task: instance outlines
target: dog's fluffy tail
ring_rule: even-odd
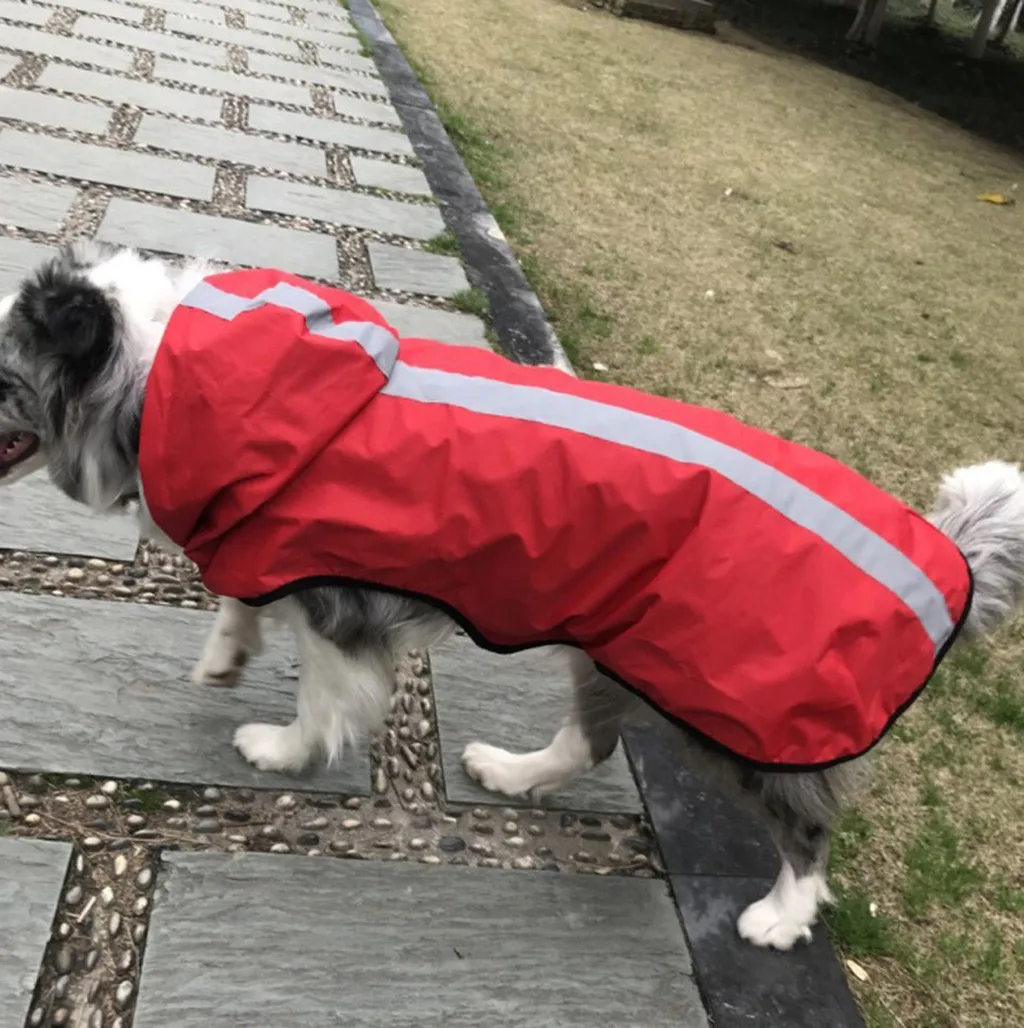
[[[959,547],[969,563],[974,579],[974,598],[964,629],[964,638],[976,638],[994,629],[1014,612],[1024,596],[1024,480],[1018,466],[1000,461],[960,468],[943,479],[930,520]]]

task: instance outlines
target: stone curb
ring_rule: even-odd
[[[771,845],[762,830],[666,759],[656,730],[647,726],[632,728],[623,739],[661,853],[680,849],[680,836],[697,827],[696,840],[702,845],[713,821],[719,847],[736,847],[739,867],[731,872],[696,873],[696,868],[669,874],[669,882],[692,953],[696,978],[704,1003],[717,1028],[738,1028],[755,1023],[761,1028],[862,1028],[865,1024],[822,924],[815,928],[814,943],[784,954],[754,948],[737,937],[734,924],[740,909],[771,886],[764,867],[775,864]],[[556,366],[575,373],[536,295],[530,287],[513,252],[446,131],[431,100],[370,0],[347,0],[352,21],[370,43],[380,73],[441,208],[443,219],[459,244],[470,282],[488,296],[492,323],[504,354],[519,364]],[[698,812],[693,824],[682,824],[668,812],[681,810],[680,803]],[[701,821],[701,814],[709,805],[715,816]]]
[[[503,353],[518,363],[533,365],[553,365],[573,374],[573,370],[539,300],[529,285],[512,250],[449,137],[431,101],[398,46],[369,0],[349,0],[349,11],[353,21],[372,46],[378,69],[426,174],[430,186],[441,205],[442,217],[459,244],[471,284],[480,289],[488,298],[492,323]]]

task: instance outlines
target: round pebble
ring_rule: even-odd
[[[284,794],[275,800],[275,805],[278,809],[285,810],[292,810],[297,806],[297,802],[294,796],[288,794]]]
[[[113,780],[108,780],[103,783],[100,788],[102,793],[107,796],[114,796],[117,792],[119,787],[117,782]]]
[[[35,826],[41,824],[41,818],[39,814],[35,813],[29,813],[24,816],[23,821],[26,826]]]
[[[73,969],[74,965],[74,952],[72,948],[68,946],[58,946],[54,954],[54,965],[57,972],[62,975],[70,973]]]
[[[362,801],[360,797],[352,797],[344,801],[343,805],[344,809],[355,810],[361,809]]]
[[[129,971],[133,964],[134,956],[131,950],[125,950],[118,959],[116,963],[117,969],[123,973]]]
[[[95,967],[99,958],[99,949],[92,949],[87,952],[84,961],[84,966],[86,971],[92,971]]]
[[[420,837],[416,837],[409,840],[408,845],[409,849],[416,851],[425,849],[428,845],[426,840]]]
[[[132,828],[140,828],[146,824],[146,818],[139,814],[129,814],[126,819],[126,824]]]
[[[102,849],[104,844],[102,839],[96,836],[90,836],[85,837],[82,841],[82,845],[85,849],[93,852]]]
[[[115,1003],[120,1009],[124,1009],[130,1001],[134,993],[134,984],[129,980],[124,980],[118,984],[115,993]]]
[[[450,853],[455,853],[463,851],[466,847],[466,843],[461,837],[450,835],[440,837],[438,842],[438,846],[443,852]]]
[[[266,825],[261,827],[259,834],[264,838],[271,839],[279,837],[280,833],[279,829],[274,825]]]
[[[441,857],[435,854],[427,854],[420,857],[418,862],[425,864],[436,865],[441,863]]]
[[[151,869],[147,867],[140,870],[136,877],[136,884],[141,889],[147,889],[151,886],[153,879],[153,873]]]
[[[64,999],[67,993],[68,988],[70,984],[70,975],[65,974],[58,977],[54,984],[54,997],[59,1000]]]
[[[270,852],[279,854],[291,852],[290,846],[287,843],[281,842],[276,842],[270,848]]]
[[[30,1028],[38,1028],[43,1022],[45,1014],[44,1008],[36,1007],[31,1012],[27,1022]]]
[[[516,835],[519,830],[518,824],[514,821],[507,821],[502,827],[503,832],[510,835]]]
[[[103,1012],[100,1008],[95,1008],[90,1016],[88,1023],[88,1028],[103,1028]]]
[[[513,836],[505,840],[506,845],[513,848],[522,848],[525,844],[525,839],[520,836]]]
[[[232,834],[227,836],[228,842],[245,845],[248,841],[248,838],[244,835]]]
[[[388,818],[378,817],[371,820],[371,827],[378,829],[388,829],[392,827],[392,822]]]
[[[83,888],[79,885],[74,885],[65,893],[65,903],[70,906],[75,906],[82,900],[83,894]]]
[[[533,824],[529,825],[527,830],[530,835],[536,837],[541,836],[545,833],[543,827],[539,825]]]
[[[8,775],[4,772],[0,771],[0,788],[9,784],[9,779]]]
[[[512,867],[516,869],[531,869],[535,867],[535,863],[531,857],[527,856],[517,857],[512,860]]]
[[[127,859],[123,854],[119,854],[114,858],[113,868],[113,872],[116,877],[120,877],[123,876],[127,869],[128,865]]]
[[[215,787],[208,787],[203,790],[202,797],[205,800],[212,803],[220,800],[222,795],[220,790]]]
[[[310,831],[318,831],[328,826],[328,820],[326,817],[320,816],[304,823],[299,826],[301,830]]]
[[[472,816],[476,819],[481,821],[489,819],[492,813],[488,809],[479,807],[472,810]]]
[[[100,891],[99,896],[100,901],[103,906],[109,906],[114,900],[115,896],[113,888],[111,886],[107,885]]]
[[[430,782],[423,782],[420,787],[420,793],[423,798],[431,802],[436,796],[436,792],[433,786]]]
[[[142,916],[147,910],[149,906],[149,902],[148,898],[143,896],[136,899],[132,906],[133,913],[137,916]]]
[[[221,830],[221,823],[215,818],[205,818],[196,822],[193,827],[196,832],[203,834],[218,834]]]
[[[141,943],[146,936],[147,926],[144,922],[136,925],[132,929],[132,939],[137,945]]]
[[[341,826],[343,829],[350,830],[358,829],[361,825],[361,821],[357,819],[348,818],[350,819],[345,819],[341,822]]]
[[[108,934],[112,937],[116,937],[120,930],[122,922],[122,918],[120,912],[114,911],[111,915],[108,924]]]
[[[352,843],[345,840],[336,840],[331,841],[329,845],[331,850],[338,853],[347,853],[351,851],[353,847]]]
[[[195,809],[195,815],[202,818],[215,817],[217,814],[217,807],[210,805],[201,805]]]
[[[109,801],[107,797],[103,795],[91,795],[86,797],[85,804],[88,808],[95,809],[102,809],[109,806]]]
[[[296,844],[303,846],[317,846],[319,843],[319,836],[314,832],[305,832],[299,834],[296,838]]]
[[[181,809],[182,805],[180,801],[174,798],[172,798],[165,801],[162,805],[164,809],[172,811],[177,811]]]

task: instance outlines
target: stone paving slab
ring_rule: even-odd
[[[23,181],[3,177],[0,181],[0,223],[14,225],[18,227],[45,232],[57,232],[78,192],[73,188],[45,183]]]
[[[470,287],[460,262],[454,258],[372,241],[366,245],[376,283],[381,288],[432,296],[451,297]]]
[[[21,59],[12,55],[0,54],[0,78],[4,78],[8,74],[16,67],[20,64]]]
[[[227,71],[165,59],[157,58],[154,68],[154,77],[232,95],[261,99],[269,102],[308,107],[312,105],[312,98],[308,89],[293,84],[264,80]]]
[[[214,22],[196,21],[177,14],[169,14],[165,21],[165,26],[168,31],[176,32],[206,40],[215,40],[240,47],[280,54],[297,58],[301,57],[301,52],[295,42],[245,29],[238,29]]]
[[[84,95],[118,104],[127,103],[141,108],[209,121],[220,121],[222,107],[222,98],[186,92],[165,85],[139,80],[129,80],[59,64],[50,64],[37,79],[38,86]]]
[[[0,19],[9,19],[13,21],[39,26],[45,25],[54,12],[54,8],[37,6],[15,0],[0,0]]]
[[[467,637],[457,636],[431,651],[431,663],[446,793],[449,801],[460,803],[496,802],[495,797],[470,779],[461,767],[461,755],[466,744],[478,740],[520,753],[548,746],[567,709],[572,695],[567,665],[549,650],[536,650],[510,655],[497,655],[478,649]],[[639,813],[643,807],[621,746],[610,759],[566,789],[546,798],[545,805],[580,811]],[[513,806],[533,805],[528,798],[502,800]]]
[[[69,98],[9,88],[0,87],[0,117],[28,121],[34,124],[68,129],[101,136],[106,133],[113,113],[111,109]]]
[[[146,0],[146,6],[160,10],[201,20],[226,24],[224,8],[192,0]],[[241,9],[236,2],[236,8]]]
[[[215,175],[215,168],[180,160],[122,151],[112,147],[88,144],[10,129],[0,130],[0,164],[71,177],[83,180],[193,199],[208,200],[212,197]]]
[[[314,27],[296,25],[256,15],[246,14],[246,24],[248,28],[289,38],[313,43],[321,46],[341,48],[358,51],[360,46],[359,42],[352,33],[351,23],[333,19],[328,26]]]
[[[292,81],[321,84],[326,86],[374,96],[387,97],[388,91],[380,79],[370,75],[347,74],[332,67],[323,67],[291,61],[269,54],[250,53],[248,60],[249,71],[255,74],[263,74],[287,79]]]
[[[134,519],[130,517],[105,517],[91,513],[86,507],[67,498],[49,482],[41,471],[5,488],[0,498],[0,547],[8,550],[88,556],[130,562],[135,558],[138,542],[138,534]]]
[[[290,653],[268,638],[268,652],[246,669],[245,683],[233,689],[195,686],[188,677],[212,623],[212,615],[173,608],[0,593],[0,665],[4,672],[0,680],[0,751],[5,765],[23,771],[51,771],[105,777],[259,788],[287,788],[361,794],[369,793],[369,764],[366,752],[350,750],[336,770],[318,766],[302,777],[258,772],[232,748],[234,730],[250,720],[284,725],[295,718],[295,672]]]
[[[96,65],[100,67],[123,72],[130,70],[133,60],[132,52],[83,40],[12,25],[4,24],[1,45],[14,49],[48,57]]]
[[[336,278],[338,271],[336,242],[332,236],[159,207],[121,199],[113,199],[97,233],[97,238],[103,241],[160,252],[199,257],[247,266],[279,266],[284,255],[289,270],[296,274],[328,279]]]
[[[247,206],[253,209],[275,212],[376,231],[417,240],[429,240],[444,230],[444,223],[436,206],[398,201],[349,191],[250,175],[247,182]]]
[[[38,263],[55,253],[54,248],[26,240],[0,238],[0,297],[6,296],[17,288],[24,274]]]
[[[377,102],[347,95],[335,94],[332,99],[335,110],[338,114],[345,117],[401,127],[401,120],[397,112],[390,104]]]
[[[396,131],[326,119],[260,105],[252,105],[249,110],[249,127],[255,130],[280,133],[333,145],[399,155],[412,155],[412,147],[407,137]]]
[[[142,24],[145,16],[145,8],[120,3],[115,0],[61,0],[60,6],[90,14],[101,15],[136,24]]]
[[[599,1023],[622,1028],[703,1028],[707,1026],[681,932],[664,881],[372,862],[286,859],[256,854],[223,855],[168,853],[158,886],[133,1028],[204,1028],[212,1023],[283,1028],[336,1025],[354,1028],[592,1028]]]
[[[51,926],[73,849],[67,843],[0,837],[0,973],[0,1028],[24,1028],[37,976],[50,935]]]
[[[350,161],[356,183],[361,186],[384,189],[394,192],[425,196],[432,196],[431,190],[425,175],[417,168],[391,162],[352,156]]]
[[[480,319],[468,314],[444,311],[413,304],[400,304],[389,301],[371,300],[371,302],[399,334],[405,337],[421,337],[457,345],[477,346],[490,349],[483,323]]]
[[[77,35],[118,43],[178,58],[184,60],[223,66],[227,65],[227,52],[224,47],[165,33],[159,33],[94,17],[81,17],[75,23],[74,30]]]
[[[306,176],[323,177],[326,173],[326,158],[323,149],[299,143],[269,139],[224,128],[172,120],[147,114],[141,121],[134,138],[136,143],[173,151]]]

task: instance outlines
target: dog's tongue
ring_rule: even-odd
[[[0,466],[9,467],[17,463],[26,456],[35,443],[35,437],[29,433],[20,432],[0,435]]]

